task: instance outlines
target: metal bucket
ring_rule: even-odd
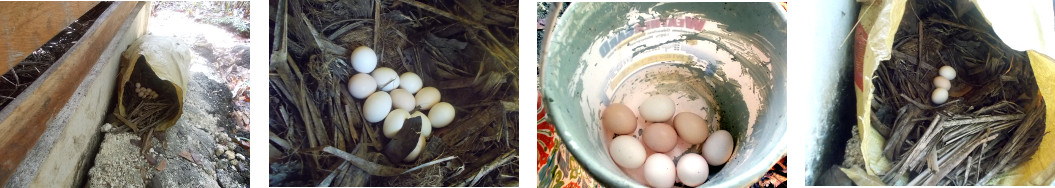
[[[566,10],[556,25],[545,50],[542,80],[543,99],[552,122],[571,153],[594,178],[607,185],[616,187],[641,186],[644,181],[637,169],[622,169],[611,160],[607,147],[614,134],[600,127],[600,112],[611,102],[624,103],[637,113],[637,106],[650,95],[667,95],[676,102],[676,112],[695,112],[711,122],[711,130],[727,130],[733,135],[735,146],[732,158],[724,166],[712,166],[710,178],[701,186],[744,187],[756,182],[786,151],[786,45],[787,31],[785,13],[777,3],[574,3]],[[699,147],[680,141],[673,151],[665,153],[676,158],[687,152],[699,152]],[[639,129],[645,123],[639,120]]]

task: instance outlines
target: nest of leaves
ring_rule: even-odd
[[[1044,133],[1044,105],[1026,53],[1013,50],[996,37],[992,29],[973,4],[953,1],[909,1],[895,37],[891,60],[881,62],[872,80],[875,87],[871,121],[873,126],[887,140],[882,154],[894,164],[887,173],[879,175],[882,183],[889,185],[984,185],[997,176],[1027,160],[1035,153]],[[931,81],[938,75],[938,68],[947,65],[953,67],[958,74],[952,82],[953,87],[949,91],[949,102],[936,106],[931,102],[931,94],[935,87]]]
[[[269,80],[270,154],[270,186],[516,186],[518,177],[517,132],[518,111],[516,1],[430,1],[422,2],[411,0],[383,1],[336,1],[272,0],[270,25],[272,30]],[[399,72],[414,72],[422,78],[424,85],[439,88],[443,100],[454,105],[458,114],[448,127],[434,129],[417,161],[406,163],[390,160],[382,154],[387,140],[381,133],[381,123],[369,123],[361,117],[363,101],[352,98],[347,87],[347,80],[356,72],[350,67],[349,56],[351,50],[359,46],[369,46],[378,53],[379,66],[389,67]]]

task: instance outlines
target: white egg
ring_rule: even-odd
[[[416,99],[416,103],[419,108],[423,110],[429,110],[432,106],[440,101],[441,96],[439,90],[433,87],[425,87],[418,91],[415,97]]]
[[[390,91],[398,87],[400,82],[398,74],[394,70],[390,68],[384,67],[380,67],[376,69],[370,75],[374,77],[378,88],[383,91]]]
[[[614,138],[609,145],[609,153],[613,160],[618,166],[630,169],[634,169],[640,167],[644,162],[646,158],[646,152],[644,147],[640,141],[629,135],[622,135]]]
[[[385,118],[392,108],[392,104],[391,97],[389,94],[382,91],[377,91],[370,95],[366,100],[363,106],[363,115],[364,119],[371,123],[381,122]]]
[[[402,127],[406,119],[410,118],[410,113],[405,110],[396,108],[389,113],[384,121],[382,130],[384,135],[388,138],[393,138],[398,132]]]
[[[689,153],[682,156],[678,161],[676,166],[678,179],[687,186],[694,187],[698,186],[705,182],[709,175],[709,167],[705,159],[701,155],[694,153]]]
[[[944,103],[948,100],[949,94],[947,90],[943,88],[935,88],[935,89],[932,93],[932,102],[935,104],[939,104],[939,105]]]
[[[645,100],[639,107],[638,111],[645,120],[649,122],[665,122],[672,118],[674,114],[675,108],[675,104],[669,97],[665,96],[652,96]]]
[[[415,148],[404,159],[405,162],[410,162],[416,160],[416,159],[419,155],[423,149],[426,140],[425,137],[427,136],[421,135],[423,136],[419,136],[418,142]]]
[[[939,70],[939,74],[943,77],[947,78],[949,80],[954,80],[957,74],[955,70],[951,66],[945,65],[947,66],[942,66]]]
[[[415,99],[413,94],[404,89],[395,89],[389,92],[393,100],[393,104],[394,108],[402,109],[408,111],[413,111],[416,103],[416,99]]]
[[[354,75],[349,79],[348,84],[349,91],[352,96],[357,99],[361,99],[365,98],[371,94],[376,91],[377,87],[376,82],[373,77],[368,74],[363,73],[359,73]]]
[[[369,73],[373,71],[376,67],[378,58],[376,53],[371,48],[364,46],[360,46],[353,50],[351,57],[352,65],[354,70],[361,73]]]
[[[432,126],[436,128],[442,128],[446,126],[452,122],[455,116],[456,111],[452,105],[446,102],[440,102],[433,106],[429,112],[428,117],[430,118]]]
[[[724,130],[718,130],[709,136],[702,146],[703,156],[708,164],[712,166],[718,166],[726,163],[730,159],[733,149],[733,141],[731,135],[728,131]]]
[[[416,92],[422,88],[423,84],[423,83],[420,77],[416,74],[412,72],[407,72],[400,75],[400,88],[406,89],[408,91],[412,94],[416,93]]]
[[[647,158],[643,166],[644,168],[644,173],[646,181],[651,187],[671,187],[674,185],[676,176],[676,168],[672,159],[668,156],[662,153],[655,153]]]
[[[425,136],[426,138],[430,136],[431,136],[432,128],[430,118],[420,111],[416,111],[410,115],[410,118],[417,117],[421,117],[421,135]]]
[[[933,79],[933,83],[936,88],[939,88],[950,89],[952,85],[951,84],[950,80],[942,76],[937,76]]]

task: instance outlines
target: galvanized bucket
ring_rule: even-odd
[[[711,175],[703,186],[744,187],[756,182],[776,162],[786,153],[786,45],[787,31],[785,13],[777,3],[575,3],[568,8],[557,22],[544,53],[541,78],[544,103],[559,135],[574,156],[593,177],[606,185],[615,187],[642,186],[643,177],[633,169],[623,169],[616,165],[609,156],[608,145],[614,134],[604,130],[600,124],[600,112],[611,102],[624,103],[637,113],[637,106],[650,95],[667,95],[676,102],[676,112],[695,112],[711,122],[711,130],[727,130],[733,135],[735,143],[732,159],[723,166],[710,167]],[[679,141],[675,149],[667,154],[675,158],[686,152],[699,152],[699,146]],[[639,128],[645,123],[639,120]]]

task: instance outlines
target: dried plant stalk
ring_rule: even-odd
[[[984,185],[994,177],[1026,160],[1035,153],[1043,135],[1044,105],[1038,91],[1035,78],[1025,53],[1011,49],[999,40],[977,10],[971,9],[962,16],[955,16],[953,1],[910,1],[896,35],[891,59],[880,64],[875,73],[875,90],[872,109],[875,116],[870,119],[880,132],[888,139],[883,149],[884,156],[893,162],[892,169],[880,177],[885,185]],[[950,102],[938,105],[930,103],[930,95],[935,86],[928,82],[920,83],[920,80],[931,80],[938,75],[937,68],[946,65],[954,67],[959,72],[950,91]]]

